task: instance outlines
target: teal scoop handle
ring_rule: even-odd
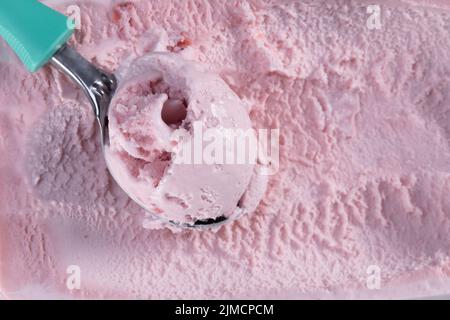
[[[72,20],[64,15],[48,7],[36,0],[0,0],[0,34],[17,55],[30,72],[34,72],[49,61],[58,49],[63,46],[74,31],[74,25]]]

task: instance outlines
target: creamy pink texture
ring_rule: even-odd
[[[29,76],[9,51],[2,50],[0,97],[0,289],[5,297],[146,298],[379,297],[409,297],[450,292],[450,94],[450,7],[446,1],[381,1],[381,30],[368,30],[368,1],[160,1],[81,1],[82,27],[74,36],[73,45],[90,60],[110,70],[116,70],[120,61],[127,61],[154,51],[168,50],[202,64],[219,75],[251,109],[250,116],[255,128],[281,128],[280,171],[269,178],[267,192],[255,212],[213,232],[148,230],[141,227],[146,214],[124,194],[107,173],[94,120],[83,94],[51,67]],[[81,267],[81,290],[66,289],[67,268],[72,265]],[[367,272],[373,265],[380,269],[381,290],[367,291]],[[166,30],[167,34],[147,33],[152,30]],[[59,2],[61,10],[73,2]]]
[[[111,173],[127,193],[147,210],[150,217],[156,217],[179,224],[193,225],[195,223],[228,218],[232,219],[254,211],[265,190],[267,177],[258,176],[256,161],[257,154],[247,156],[241,164],[237,163],[237,138],[231,139],[233,160],[227,163],[223,158],[211,163],[197,156],[209,150],[202,137],[209,133],[215,140],[219,134],[228,130],[235,133],[248,133],[254,137],[247,109],[239,98],[219,76],[205,71],[199,66],[182,58],[178,54],[155,52],[144,56],[123,67],[123,72],[119,72],[119,85],[109,111],[109,128],[110,144],[105,150],[106,159]],[[259,193],[245,192],[252,186],[251,179],[262,185]],[[221,147],[216,149],[213,155],[223,153],[227,147],[220,138]],[[249,145],[241,144],[241,151],[248,153]]]

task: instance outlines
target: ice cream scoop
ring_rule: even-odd
[[[196,121],[211,127],[243,129],[251,129],[250,120],[235,93],[218,77],[200,71],[186,62],[180,62],[168,54],[151,56],[134,63],[123,78],[118,97],[113,99],[117,86],[116,77],[97,68],[64,43],[73,32],[73,24],[70,19],[37,1],[27,0],[3,1],[0,5],[0,34],[14,50],[29,71],[33,72],[49,62],[69,77],[84,91],[90,102],[99,125],[108,167],[114,178],[126,193],[158,220],[185,227],[202,227],[220,224],[253,210],[262,195],[260,185],[264,185],[254,170],[255,164],[204,165],[197,163],[174,164],[172,157],[177,157],[180,146],[194,137],[187,125],[192,125]],[[139,91],[143,87],[138,81],[147,81],[145,90],[164,90],[139,98]],[[113,134],[109,134],[109,108],[112,100],[115,113],[112,114]],[[170,138],[170,134],[175,134],[179,138],[184,135],[185,141]],[[188,111],[186,105],[188,100],[190,105]],[[183,124],[184,128],[174,128]]]
[[[49,62],[68,76],[78,84],[88,97],[100,127],[103,143],[108,143],[107,125],[107,110],[116,86],[116,80],[114,76],[99,69],[87,61],[74,50],[67,46],[66,42],[73,33],[75,24],[71,19],[37,1],[31,0],[18,0],[16,1],[1,1],[0,6],[0,34],[15,52],[29,71],[33,73]]]

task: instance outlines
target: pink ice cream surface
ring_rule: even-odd
[[[238,97],[219,76],[201,70],[199,66],[171,53],[152,53],[142,57],[123,68],[123,77],[119,79],[120,85],[110,106],[109,117],[110,146],[104,150],[110,171],[119,184],[132,198],[157,217],[181,223],[193,224],[198,220],[203,221],[225,217],[239,216],[246,211],[254,211],[256,205],[262,197],[265,187],[257,195],[256,201],[240,201],[246,198],[246,190],[252,186],[251,179],[262,181],[261,177],[256,177],[255,169],[256,159],[247,158],[242,164],[219,161],[215,163],[195,162],[195,141],[204,131],[213,129],[222,130],[228,129],[251,130],[251,123],[246,108]],[[176,161],[186,150],[183,145],[187,146],[191,155],[184,161]],[[197,143],[199,151],[203,153],[205,146]],[[195,131],[194,127],[199,125],[202,131]],[[249,209],[248,203],[256,204]]]
[[[30,76],[10,51],[2,47],[0,69],[0,295],[9,298],[286,298],[369,297],[405,298],[450,293],[450,39],[449,35],[450,7],[447,1],[380,1],[380,30],[367,27],[369,1],[152,1],[76,1],[81,11],[81,27],[70,42],[84,56],[105,69],[116,72],[119,66],[156,52],[172,52],[180,61],[191,60],[223,79],[247,107],[253,128],[280,128],[280,161],[278,173],[268,177],[268,187],[256,210],[214,231],[143,229],[149,214],[129,198],[109,175],[99,142],[99,133],[85,97],[63,75],[48,67]],[[143,157],[137,148],[128,148],[126,154],[159,161],[146,175],[149,185],[163,177],[167,158],[157,150],[164,150],[155,139],[164,132],[141,131],[153,139],[135,145],[150,146]],[[79,290],[66,285],[72,265],[80,268],[81,278]],[[161,106],[158,97],[132,96],[139,107]],[[379,290],[369,290],[368,284],[375,271],[379,277]],[[145,112],[141,119],[145,128],[155,128],[151,115]],[[69,2],[50,2],[64,12]],[[249,182],[256,189],[261,184]]]

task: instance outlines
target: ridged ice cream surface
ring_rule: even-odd
[[[44,1],[64,13],[71,4],[79,6],[81,23],[69,43],[89,61],[119,76],[119,88],[110,109],[111,145],[105,160],[95,119],[84,94],[50,65],[29,75],[6,45],[0,47],[0,293],[1,298],[128,298],[149,299],[330,298],[334,297],[407,298],[450,293],[450,5],[448,1],[352,1],[211,0],[61,1]],[[255,174],[256,164],[233,166],[180,165],[175,161],[182,143],[194,138],[193,123],[197,120],[205,127],[279,130],[279,169],[265,176]],[[214,230],[176,229],[153,223],[158,219],[192,222],[209,217],[228,216],[233,220]],[[69,281],[78,269],[81,276],[77,289]]]

